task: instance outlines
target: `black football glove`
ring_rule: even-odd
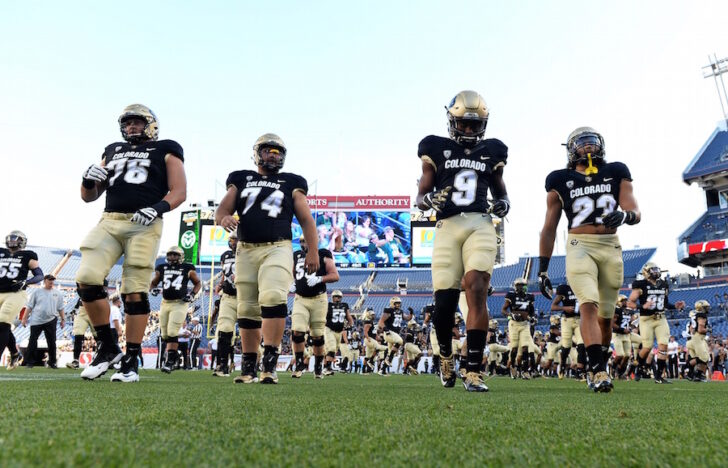
[[[539,284],[540,290],[543,296],[550,300],[553,299],[552,285],[547,273],[543,272],[539,274]]]
[[[150,291],[151,295],[156,297],[157,296],[159,295],[160,291],[160,289],[159,288],[155,288]]]
[[[624,211],[616,210],[603,217],[602,220],[604,226],[611,229],[616,228],[623,224],[631,225],[636,223],[636,214],[631,211]]]
[[[425,194],[423,198],[423,204],[437,212],[441,212],[444,206],[448,199],[450,191],[452,190],[452,186],[448,186],[442,189]]]
[[[136,211],[131,218],[131,222],[142,225],[147,226],[151,225],[158,216],[158,212],[154,208],[148,207],[147,208],[143,208]]]
[[[494,289],[492,285],[489,285],[487,293],[487,296],[492,296],[493,292],[494,294]]]
[[[506,199],[498,199],[491,207],[491,212],[500,218],[504,218],[508,213],[510,209],[510,202]]]
[[[190,303],[194,301],[194,294],[191,292],[189,292],[185,295],[184,300],[184,301]]]

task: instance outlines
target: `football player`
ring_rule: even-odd
[[[359,331],[354,330],[351,335],[351,338],[347,341],[349,341],[349,355],[352,363],[353,371],[358,372],[360,355],[361,347],[361,339]]]
[[[76,278],[79,295],[97,333],[99,344],[92,363],[81,372],[83,379],[93,380],[104,374],[112,364],[122,361],[121,369],[112,376],[112,381],[129,382],[138,381],[138,360],[150,310],[148,288],[162,232],[162,215],[178,206],[186,199],[186,180],[183,162],[183,148],[174,140],[158,140],[159,124],[155,114],[147,107],[137,103],[125,108],[118,120],[124,142],[113,143],[105,148],[99,163],[92,164],[83,174],[80,197],[87,203],[97,200],[106,192],[106,202],[101,221],[91,230],[81,244],[81,262]],[[122,355],[117,343],[114,343],[109,323],[110,308],[103,282],[111,268],[123,254],[124,258],[121,288],[121,295],[126,316],[126,355]]]
[[[434,327],[431,323],[434,312],[434,303],[426,305],[423,309],[423,327],[429,327],[429,336],[430,346],[432,350],[432,373],[437,372],[439,375],[440,361],[440,348],[437,339],[436,331]]]
[[[624,224],[632,225],[640,222],[640,212],[632,190],[632,178],[627,166],[619,162],[606,163],[604,138],[591,127],[579,127],[570,134],[566,144],[568,163],[566,168],[553,171],[546,177],[547,207],[544,224],[540,235],[539,258],[539,282],[542,293],[548,298],[552,298],[552,287],[547,271],[562,210],[567,216],[569,234],[566,250],[566,273],[568,281],[578,299],[580,315],[580,329],[593,379],[590,387],[596,392],[609,392],[614,388],[605,366],[604,355],[611,342],[611,323],[619,290],[623,280],[623,263],[617,228]]]
[[[37,254],[30,250],[25,250],[27,243],[27,236],[19,230],[13,230],[5,238],[5,248],[0,247],[0,357],[7,346],[10,354],[7,369],[13,369],[17,366],[19,358],[15,337],[11,330],[11,323],[15,320],[27,301],[26,286],[30,284],[36,284],[43,280],[44,274],[39,266]],[[28,279],[28,272],[32,272],[32,277]]]
[[[577,377],[582,377],[586,361],[586,354],[580,330],[580,317],[578,301],[576,296],[568,283],[564,283],[556,288],[556,292],[553,298],[551,306],[551,312],[561,312],[561,366],[559,370],[559,378],[563,379],[566,367],[565,364],[571,353],[574,344],[576,347],[576,361],[571,363],[575,365]]]
[[[322,375],[333,375],[332,365],[335,361],[336,351],[346,349],[341,345],[345,344],[348,347],[346,340],[346,334],[342,333],[345,327],[349,327],[353,326],[353,318],[351,315],[348,303],[343,302],[343,293],[339,290],[334,290],[331,295],[331,302],[328,303],[328,310],[325,317],[324,342],[326,357],[325,369]],[[342,357],[347,354],[345,350]]]
[[[235,260],[238,237],[236,232],[231,232],[228,241],[229,249],[220,256],[221,272],[221,279],[214,292],[220,296],[217,317],[218,349],[218,355],[222,357],[217,360],[219,364],[213,373],[214,376],[226,377],[230,375],[227,356],[232,352],[232,344],[237,316],[237,292],[235,286]]]
[[[395,355],[399,350],[403,343],[402,337],[400,336],[400,332],[403,325],[412,318],[412,313],[406,315],[401,307],[401,299],[398,297],[392,297],[389,303],[389,307],[385,308],[379,320],[377,327],[377,334],[381,336],[384,332],[384,339],[387,344],[387,351],[382,365],[380,365],[380,375],[386,375]]]
[[[370,371],[374,371],[375,367],[375,362],[379,353],[386,351],[387,347],[381,344],[377,340],[376,328],[374,325],[374,314],[371,309],[367,309],[362,315],[361,320],[362,320],[364,337],[365,351],[365,360],[364,367]]]
[[[488,373],[492,376],[496,375],[496,369],[503,353],[509,352],[509,348],[500,344],[498,341],[499,335],[499,325],[497,319],[491,319],[489,322],[488,336],[487,340],[488,350]]]
[[[253,147],[253,157],[257,170],[243,170],[232,172],[226,182],[228,190],[216,212],[216,223],[231,232],[237,229],[238,237],[235,266],[235,284],[237,292],[237,314],[243,349],[242,373],[233,381],[246,384],[258,382],[255,364],[262,331],[264,345],[263,368],[260,383],[277,384],[276,366],[287,315],[287,296],[293,280],[293,258],[291,222],[295,214],[309,246],[317,245],[317,230],[306,199],[308,185],[304,178],[296,174],[281,172],[285,161],[287,150],[281,138],[275,134],[267,133],[258,138]],[[320,267],[318,250],[311,247],[306,254],[303,268],[307,274],[314,274]],[[235,211],[239,218],[232,216]]]
[[[557,315],[551,315],[549,320],[550,322],[549,331],[547,339],[546,352],[546,359],[544,366],[545,375],[549,376],[552,375],[552,366],[554,362],[558,363],[563,362],[565,366],[565,360],[559,356],[559,352],[562,347],[561,326],[561,318]]]
[[[630,361],[631,349],[631,314],[629,309],[627,309],[627,296],[620,294],[618,297],[614,316],[612,321],[613,341],[615,353],[614,368],[613,374],[621,379],[626,378],[627,369]]]
[[[419,180],[417,204],[421,210],[435,210],[437,219],[432,264],[432,277],[435,294],[435,312],[433,321],[440,346],[440,376],[443,386],[452,388],[457,380],[451,346],[451,335],[462,281],[466,293],[469,310],[467,320],[467,374],[463,383],[468,391],[484,392],[488,390],[483,381],[480,372],[489,319],[486,302],[498,241],[490,213],[502,218],[509,212],[510,204],[502,177],[507,158],[507,147],[498,139],[483,139],[490,112],[482,96],[473,91],[462,91],[455,96],[446,108],[450,138],[429,135],[419,143],[418,154],[421,160],[422,175]],[[496,202],[489,203],[487,196],[489,190]]]
[[[294,378],[301,378],[304,368],[303,362],[305,343],[305,334],[310,331],[314,354],[314,378],[323,378],[322,367],[324,356],[324,334],[329,306],[326,288],[326,284],[339,281],[339,275],[333,259],[333,255],[329,250],[319,248],[318,252],[320,264],[319,270],[312,275],[305,272],[305,259],[308,249],[305,239],[302,235],[300,241],[301,250],[296,251],[293,255],[295,287],[296,291],[291,318],[292,347],[295,355],[296,370],[290,375]],[[332,301],[341,302],[343,295],[340,291],[333,291],[332,296]]]
[[[404,343],[404,349],[407,361],[405,370],[405,374],[418,375],[418,370],[417,370],[419,362],[422,356],[422,352],[417,343],[417,337],[419,330],[419,326],[414,318],[411,318],[408,322],[405,332]]]
[[[166,345],[166,360],[161,366],[161,372],[170,373],[176,368],[179,357],[178,348],[178,338],[179,330],[186,321],[188,304],[192,302],[202,286],[194,265],[183,261],[184,251],[176,245],[170,247],[166,253],[166,262],[157,266],[149,288],[153,295],[159,295],[158,284],[162,282],[162,301],[159,314],[159,322],[160,334]],[[188,293],[188,280],[193,283],[193,290]]]
[[[639,380],[645,373],[646,361],[653,348],[655,338],[658,344],[657,366],[654,381],[659,384],[666,384],[671,382],[663,377],[667,364],[667,349],[670,333],[669,325],[665,316],[665,309],[684,309],[685,301],[677,301],[675,305],[668,302],[669,287],[666,281],[661,278],[662,273],[660,268],[652,262],[647,262],[641,270],[644,279],[637,280],[632,283],[632,291],[628,300],[628,307],[639,310],[639,318],[640,334],[642,341],[642,347],[638,355],[638,365],[635,375],[635,380]]]
[[[523,379],[528,380],[530,376],[528,372],[528,353],[534,344],[530,329],[530,318],[535,312],[534,305],[535,299],[534,295],[527,292],[527,280],[523,278],[517,278],[513,283],[513,290],[507,293],[502,308],[502,315],[510,317],[508,329],[510,348],[510,356],[512,376],[517,371]],[[524,355],[526,358],[524,363]]]
[[[691,380],[698,382],[707,382],[705,373],[709,357],[710,359],[708,346],[706,340],[706,334],[709,333],[708,316],[710,305],[706,300],[699,300],[694,304],[695,310],[691,311],[689,324],[692,337],[687,343],[688,355],[689,360],[688,365],[690,369],[694,369],[690,376]]]

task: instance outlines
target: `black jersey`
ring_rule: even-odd
[[[518,321],[523,321],[528,319],[528,316],[532,314],[534,310],[534,305],[535,299],[534,295],[529,293],[521,294],[514,291],[511,291],[506,294],[505,298],[510,301],[510,308],[511,312],[514,316],[514,319]]]
[[[238,227],[238,237],[241,242],[255,243],[274,242],[282,240],[292,240],[291,224],[294,214],[293,193],[300,190],[305,196],[308,190],[307,182],[303,177],[290,173],[279,173],[266,176],[250,170],[242,170],[230,173],[226,182],[227,187],[235,186],[237,190],[236,210],[240,220]]]
[[[228,250],[221,255],[220,260],[222,271],[222,291],[226,294],[232,296],[236,296],[236,288],[233,279],[235,272],[235,252],[232,250]]]
[[[560,326],[558,325],[550,325],[547,341],[553,343],[559,343],[561,339],[560,333]]]
[[[373,322],[374,321],[368,320],[364,321],[363,322],[363,326],[370,325],[370,327],[368,331],[367,336],[371,338],[376,339],[376,327]]]
[[[653,284],[645,279],[633,281],[632,288],[641,290],[639,298],[639,309],[640,315],[649,316],[664,312],[668,302],[669,287],[666,281],[661,278]],[[652,302],[652,309],[645,309],[644,307],[647,302]]]
[[[435,188],[439,190],[448,186],[452,187],[449,197],[441,212],[437,212],[437,219],[443,219],[465,212],[487,213],[489,209],[487,198],[488,191],[491,186],[491,179],[493,172],[506,164],[507,156],[507,147],[498,139],[486,139],[471,147],[463,146],[451,139],[432,135],[425,137],[419,144],[418,155],[422,160],[431,164],[435,170]]]
[[[575,312],[568,312],[562,311],[563,316],[567,318],[575,317],[580,315],[577,302],[577,298],[570,285],[565,283],[556,287],[556,294],[562,297],[561,305],[564,307],[573,307]]]
[[[545,187],[547,192],[554,190],[558,193],[565,213],[568,220],[568,230],[584,225],[600,225],[604,216],[614,211],[618,205],[621,180],[632,180],[630,172],[626,165],[620,162],[612,162],[599,166],[597,174],[587,176],[573,169],[562,169],[551,172],[546,179]]]
[[[343,301],[336,304],[329,302],[326,320],[326,327],[333,331],[338,333],[343,331],[345,324],[347,321],[346,315],[349,310],[349,305]]]
[[[408,329],[407,329],[405,333],[404,340],[405,343],[414,343],[416,338],[416,333]]]
[[[0,248],[0,293],[15,292],[20,290],[23,282],[27,279],[30,268],[29,264],[31,260],[38,260],[37,254],[29,250],[19,250],[13,253],[8,248]]]
[[[312,287],[308,286],[307,279],[316,276],[326,276],[325,258],[333,259],[332,253],[326,249],[319,249],[319,269],[313,274],[306,273],[305,266],[305,254],[303,250],[298,250],[293,253],[295,276],[295,282],[296,294],[305,297],[314,297],[326,293],[326,283],[320,282]]]
[[[349,349],[353,350],[357,350],[360,348],[361,344],[358,339],[350,338],[348,342],[349,346]]]
[[[498,336],[499,332],[498,328],[490,328],[489,327],[488,332],[487,344],[497,344],[498,340]]]
[[[617,333],[623,334],[627,333],[626,329],[630,328],[631,317],[631,313],[623,307],[615,307],[615,321],[617,328]]]
[[[385,330],[398,334],[400,333],[401,328],[403,325],[403,312],[401,308],[385,308],[383,313],[390,314],[388,318],[384,323]]]
[[[148,207],[162,200],[169,191],[165,158],[167,154],[171,154],[184,162],[183,149],[178,143],[172,140],[161,140],[133,144],[122,142],[113,143],[105,148],[102,158],[103,165],[108,172],[105,212],[111,212],[132,213],[142,208]]]
[[[195,267],[191,264],[187,263],[172,264],[164,263],[157,266],[156,270],[160,275],[160,279],[162,282],[163,298],[169,300],[177,300],[182,299],[186,296],[187,292],[189,276],[189,271],[195,271]]]

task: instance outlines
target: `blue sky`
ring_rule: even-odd
[[[549,171],[564,165],[565,157],[561,144],[576,126],[592,125],[605,135],[608,159],[627,162],[635,179],[635,192],[644,214],[642,225],[620,229],[623,246],[658,246],[657,261],[673,271],[689,269],[676,264],[675,239],[705,208],[701,190],[681,183],[682,171],[713,130],[721,116],[714,83],[702,78],[701,69],[712,53],[728,57],[727,2],[633,2],[308,2],[86,2],[0,2],[0,155],[4,178],[0,188],[0,233],[22,228],[34,244],[76,247],[104,209],[101,201],[86,205],[79,198],[80,174],[99,157],[105,145],[120,139],[116,119],[123,106],[137,101],[152,107],[161,121],[161,137],[177,140],[185,147],[189,202],[214,198],[216,185],[232,170],[251,167],[251,145],[258,135],[271,131],[280,134],[290,148],[285,170],[303,174],[323,194],[415,194],[419,168],[416,145],[425,134],[447,134],[443,106],[461,89],[479,90],[492,109],[487,136],[500,138],[511,148],[505,179],[514,205],[506,226],[508,262],[525,253],[536,254],[545,205],[544,180]],[[176,242],[178,213],[167,214],[163,246]]]

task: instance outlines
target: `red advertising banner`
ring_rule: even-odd
[[[307,196],[309,207],[313,210],[348,211],[375,211],[379,210],[392,211],[409,211],[411,206],[409,196]]]
[[[690,244],[688,247],[688,251],[689,255],[694,255],[714,251],[718,251],[728,249],[728,239],[719,239],[700,243]]]

